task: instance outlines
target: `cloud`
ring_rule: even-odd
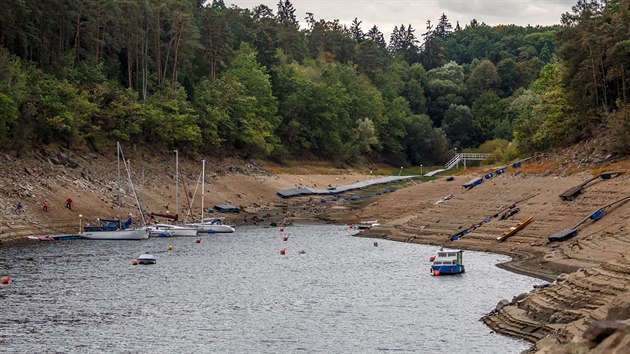
[[[410,24],[417,29],[417,35],[425,30],[427,19],[436,24],[443,12],[448,18],[450,23],[454,26],[458,20],[462,27],[474,19],[492,26],[502,24],[514,24],[522,26],[531,25],[551,25],[560,23],[561,14],[570,10],[577,0],[371,0],[292,0],[291,2],[296,10],[296,15],[302,26],[307,12],[313,13],[315,18],[331,21],[337,19],[344,24],[349,25],[355,17],[362,22],[362,28],[365,32],[375,25],[384,33],[387,40],[394,27],[402,24],[406,26]],[[265,4],[275,11],[279,0],[225,0],[226,4],[232,3],[241,8],[252,8],[260,4]]]

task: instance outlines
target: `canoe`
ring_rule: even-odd
[[[509,237],[515,234],[519,231],[521,230],[533,221],[533,215],[529,217],[524,219],[504,232],[501,236],[497,237],[498,242],[499,241],[503,241]]]

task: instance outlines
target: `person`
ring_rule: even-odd
[[[49,204],[47,200],[46,199],[43,203],[43,211],[46,212],[48,211],[48,208]]]
[[[24,210],[22,203],[21,205],[21,201],[20,201],[16,204],[15,208],[15,212],[17,213],[21,213],[25,211]]]
[[[72,209],[72,202],[73,202],[71,198],[69,198],[71,197],[67,198],[66,203],[66,208],[70,209],[71,211]]]

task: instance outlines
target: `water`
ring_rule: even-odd
[[[518,353],[530,346],[527,342],[492,333],[479,319],[501,300],[529,290],[537,280],[503,271],[493,265],[508,260],[504,256],[475,252],[464,252],[467,273],[458,276],[431,277],[428,258],[437,250],[433,247],[378,240],[378,247],[373,246],[375,240],[352,237],[345,227],[328,225],[288,226],[282,234],[278,229],[240,228],[237,233],[204,237],[198,245],[193,238],[160,238],[143,241],[77,241],[36,242],[29,246],[0,249],[0,276],[11,275],[11,283],[0,287],[0,352],[135,352],[308,353],[440,352],[457,353]],[[145,252],[153,253],[158,260],[156,265],[131,265],[132,259]],[[287,243],[282,240],[282,235],[289,236]],[[285,247],[287,255],[278,254]]]

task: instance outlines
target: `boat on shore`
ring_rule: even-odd
[[[437,256],[431,257],[431,262],[430,270],[431,274],[435,276],[442,275],[449,275],[460,274],[465,272],[465,268],[462,261],[463,250],[451,250],[447,251],[441,250],[437,252]]]
[[[509,237],[515,234],[519,231],[526,227],[527,225],[533,221],[533,216],[530,216],[522,220],[515,225],[511,227],[507,230],[500,236],[496,237],[498,241],[503,241]]]
[[[366,230],[376,226],[379,226],[378,220],[363,221],[363,220],[358,224],[356,224],[352,226],[354,229],[362,230]]]

